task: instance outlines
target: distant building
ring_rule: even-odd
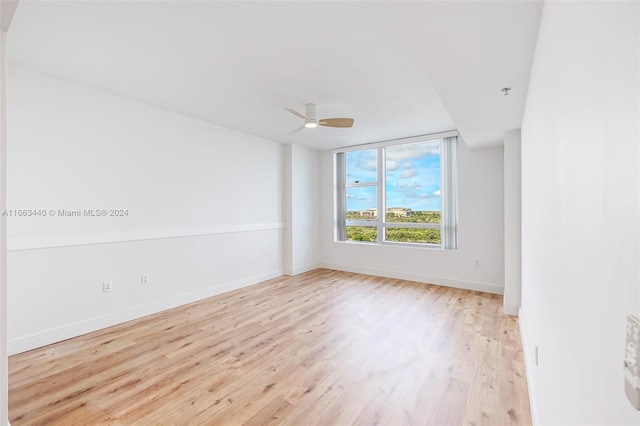
[[[391,207],[385,210],[387,215],[392,214],[398,217],[406,217],[411,216],[412,211],[410,208],[398,207]],[[370,208],[372,209],[362,210],[358,212],[360,217],[367,218],[377,218],[377,208]]]
[[[364,218],[376,218],[377,216],[377,211],[376,207],[371,209],[359,211],[359,215]]]
[[[404,217],[411,216],[412,211],[410,208],[396,207],[391,207],[386,210],[386,214],[393,214],[397,217]]]

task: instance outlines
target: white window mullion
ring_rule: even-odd
[[[442,224],[434,223],[423,223],[401,222],[384,222],[383,225],[384,227],[399,228],[421,228],[440,229]]]
[[[349,226],[357,226],[372,227],[376,227],[378,222],[375,220],[370,220],[362,219],[364,220],[356,219],[347,219],[346,221],[346,225]]]
[[[377,182],[366,182],[364,183],[346,183],[346,188],[366,187],[371,186],[377,186]]]

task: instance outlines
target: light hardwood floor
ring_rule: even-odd
[[[502,314],[501,296],[424,284],[320,269],[294,277],[283,277],[11,357],[10,362],[10,420],[13,426],[39,424],[80,425],[199,425],[238,424],[331,425],[369,424],[390,425],[531,425],[527,390],[517,320]]]

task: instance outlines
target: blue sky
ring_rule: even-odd
[[[425,142],[413,144],[386,148],[386,177],[387,207],[407,207],[413,210],[440,210],[441,205],[440,188],[440,149],[439,142]],[[374,182],[377,177],[377,150],[356,151],[346,153],[346,165],[347,183],[362,182]],[[347,211],[362,210],[376,207],[376,186],[369,187],[347,188]]]

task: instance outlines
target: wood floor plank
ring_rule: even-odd
[[[531,425],[528,397],[517,319],[502,314],[501,296],[372,276],[320,269],[293,277],[282,277],[11,357],[9,361],[10,417],[12,425],[268,425],[346,425],[350,424],[413,425]]]

